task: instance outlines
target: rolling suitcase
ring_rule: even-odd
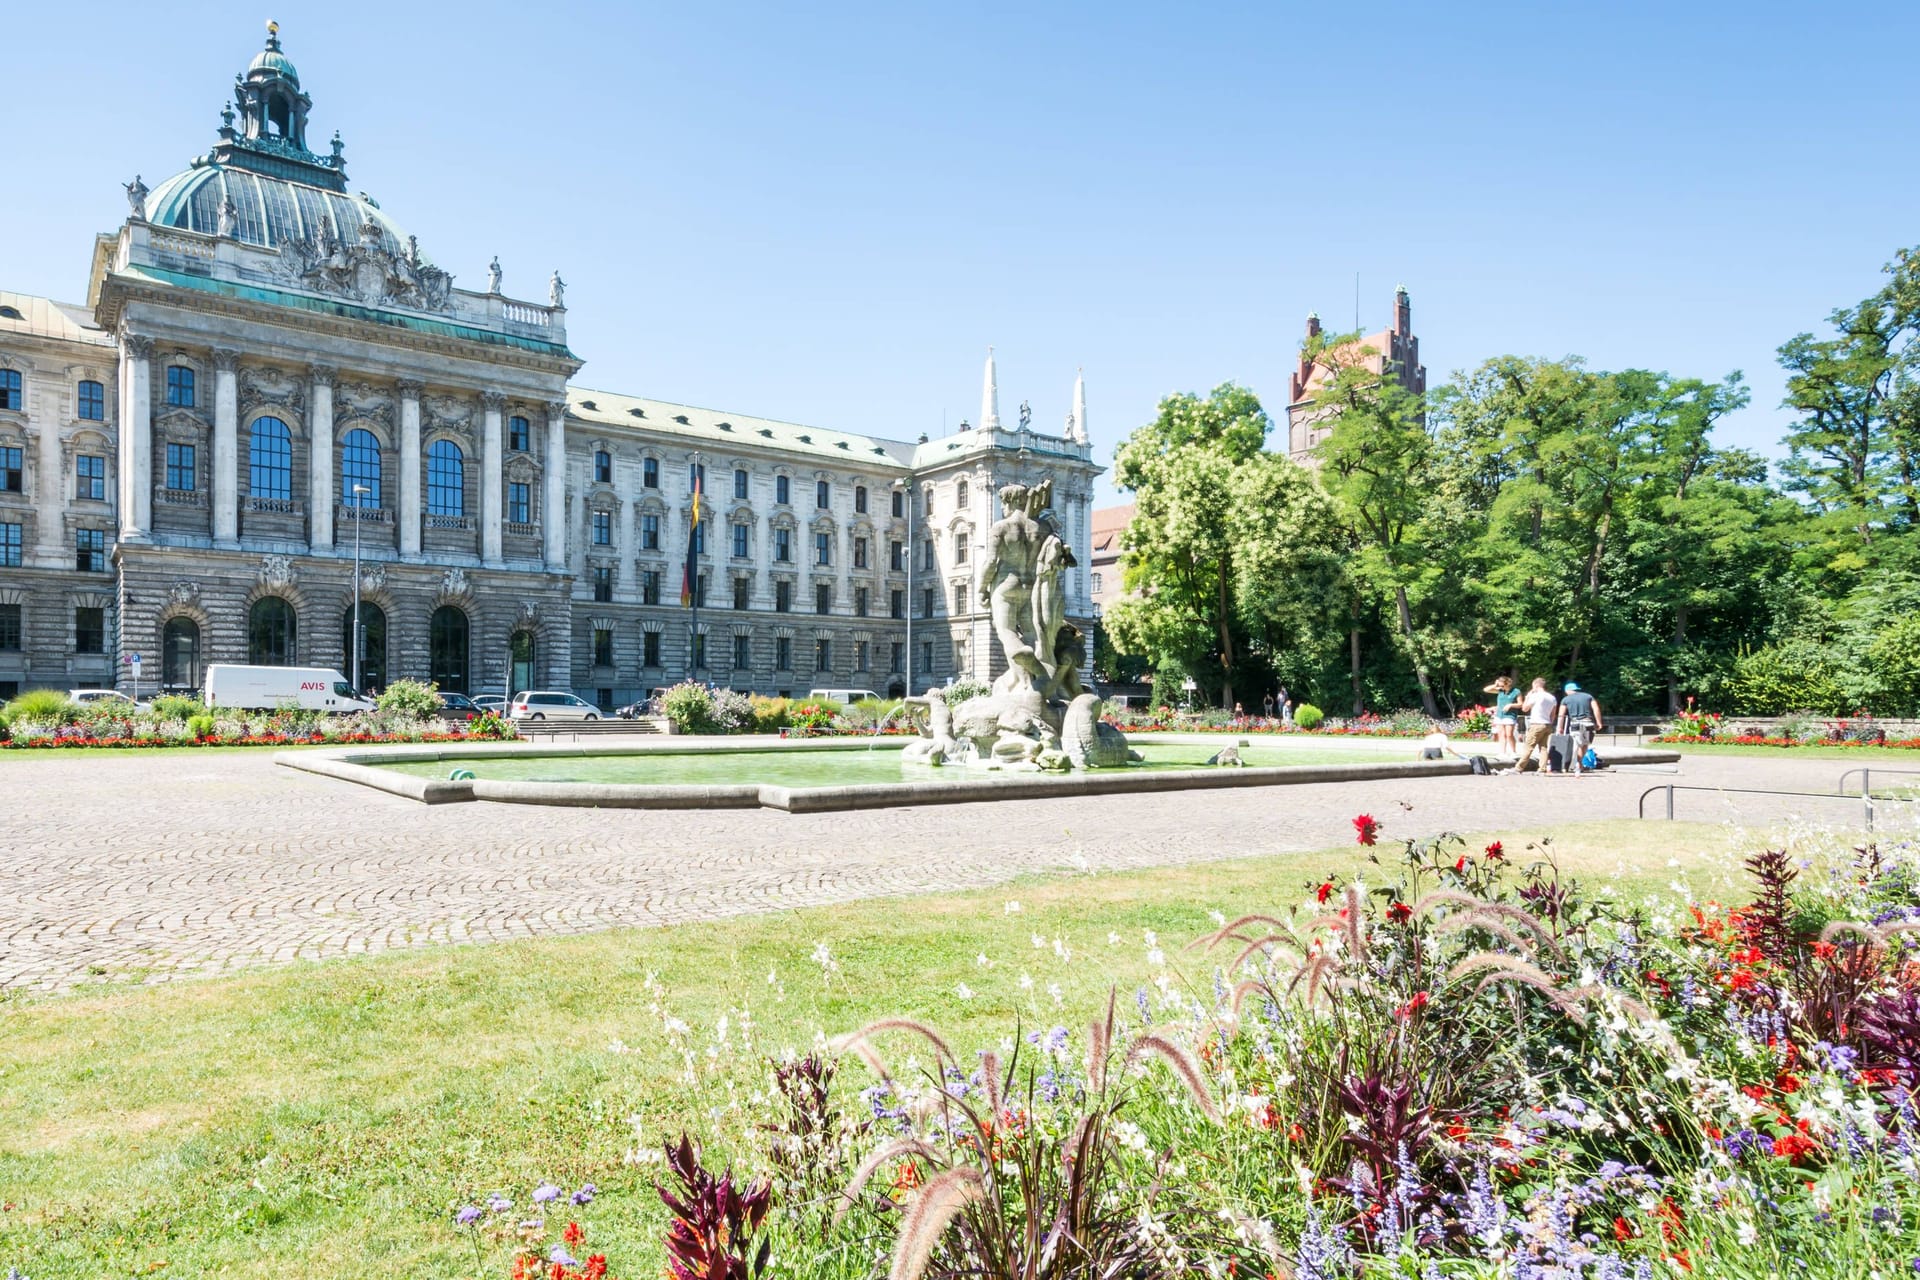
[[[1556,733],[1550,736],[1548,754],[1549,770],[1554,773],[1563,773],[1569,770],[1573,760],[1574,744],[1571,734]]]

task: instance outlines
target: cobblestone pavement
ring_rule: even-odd
[[[1448,778],[960,805],[803,816],[760,810],[695,812],[600,811],[471,803],[431,807],[273,765],[267,752],[153,756],[88,753],[4,756],[0,772],[15,803],[0,820],[0,985],[51,991],[98,978],[152,981],[258,965],[453,942],[472,942],[710,919],[873,897],[984,886],[1026,873],[1081,867],[1116,869],[1325,848],[1351,841],[1351,816],[1366,810],[1388,821],[1390,836],[1631,816],[1640,791],[1667,778],[1635,772],[1580,779]],[[1689,760],[1677,781],[1721,787],[1833,788],[1845,761]],[[1762,820],[1796,803],[1761,797],[1683,797],[1681,818]],[[1858,809],[1813,804],[1822,817],[1850,822]]]

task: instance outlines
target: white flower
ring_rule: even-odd
[[[1046,945],[1047,939],[1041,934],[1036,932],[1030,934],[1030,942],[1034,949],[1043,949]]]
[[[956,987],[956,995],[963,1000],[971,1000],[975,993],[963,982]]]
[[[1060,986],[1056,983],[1049,983],[1047,987],[1047,992],[1057,1006],[1063,1004],[1063,998]]]
[[[992,963],[984,952],[976,956],[976,965],[980,968],[987,968],[991,967]]]
[[[1157,946],[1157,935],[1154,930],[1148,929],[1144,931],[1144,940],[1146,945],[1151,948]]]
[[[1118,946],[1121,940],[1120,935],[1116,932],[1110,931],[1106,938],[1110,946]]]
[[[1023,908],[1018,900],[1010,900],[1005,903],[1003,910],[1004,914],[1009,915],[1019,914]]]
[[[1019,975],[1018,984],[1022,990],[1030,990],[1033,985],[1033,978],[1028,974],[1024,972]]]
[[[815,944],[810,958],[822,968],[825,973],[833,972],[839,968],[836,960],[832,957],[828,945],[822,941]]]
[[[1146,959],[1151,966],[1163,966],[1166,962],[1165,952],[1157,947],[1152,947],[1147,953]]]

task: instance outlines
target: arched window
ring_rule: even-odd
[[[249,616],[249,662],[253,665],[285,666],[295,665],[297,654],[297,616],[291,603],[279,596],[265,596],[254,603]]]
[[[199,683],[199,655],[200,633],[197,624],[190,618],[175,616],[164,625],[162,640],[162,682],[164,687],[172,689],[186,689],[197,688]]]
[[[342,442],[341,504],[351,507],[377,508],[381,506],[381,463],[378,439],[366,429],[356,429],[347,433]],[[356,486],[366,487],[368,493],[356,495],[354,491]]]
[[[533,633],[523,630],[514,632],[510,644],[510,693],[516,693],[533,687],[536,677],[537,640]]]
[[[444,692],[468,693],[469,625],[467,615],[455,606],[447,605],[437,609],[430,619],[430,679]]]
[[[1098,594],[1102,592],[1103,588],[1103,575],[1097,571],[1091,574],[1090,583],[1090,589],[1093,594]]]
[[[93,380],[80,380],[77,387],[77,415],[81,420],[98,421],[104,420],[104,389],[101,382]]]
[[[188,366],[169,366],[166,372],[166,403],[171,406],[194,407],[196,403],[196,390],[195,371]]]
[[[958,508],[964,509],[969,504],[969,483],[964,479],[957,481],[956,492],[956,504]]]
[[[515,415],[509,418],[508,449],[517,452],[528,452],[530,448],[530,424],[527,418]]]
[[[257,419],[252,425],[250,449],[250,495],[256,498],[290,500],[292,495],[292,451],[290,431],[286,424],[278,418],[268,416]]]
[[[464,515],[464,468],[463,455],[458,445],[451,440],[436,440],[430,448],[428,462],[428,514],[459,516]]]
[[[360,603],[361,642],[358,671],[358,687],[364,691],[378,691],[388,684],[387,664],[387,621],[383,610],[377,605],[363,599]],[[353,609],[350,603],[344,614],[342,624],[343,652],[345,659],[343,670],[350,680],[354,679],[353,618]]]

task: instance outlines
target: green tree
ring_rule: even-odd
[[[1403,386],[1394,368],[1381,372],[1376,351],[1361,344],[1357,335],[1320,335],[1309,339],[1306,354],[1319,368],[1322,376],[1311,396],[1311,414],[1327,433],[1316,449],[1323,485],[1334,500],[1357,555],[1351,577],[1358,589],[1384,592],[1391,600],[1400,639],[1413,668],[1424,710],[1431,716],[1439,713],[1421,641],[1414,624],[1411,588],[1432,569],[1417,534],[1431,497],[1434,480],[1434,442],[1429,432],[1426,397]],[[1355,652],[1355,697],[1359,702],[1358,616],[1348,634]]]
[[[1314,630],[1329,574],[1335,572],[1332,509],[1307,475],[1289,460],[1262,450],[1271,422],[1253,393],[1228,383],[1204,398],[1184,393],[1163,400],[1155,421],[1137,429],[1116,453],[1115,483],[1135,497],[1136,513],[1124,537],[1126,595],[1102,619],[1116,650],[1149,658],[1157,669],[1176,662],[1210,690],[1217,683],[1220,706],[1233,706],[1236,681],[1261,651],[1286,646]]]

